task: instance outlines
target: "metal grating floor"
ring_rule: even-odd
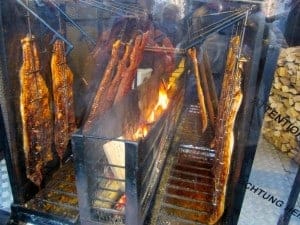
[[[199,118],[199,107],[191,104],[183,114],[179,123],[177,131],[174,138],[173,145],[164,170],[155,203],[151,220],[151,224],[160,225],[166,224],[173,225],[185,225],[192,224],[196,225],[201,224],[202,221],[206,221],[212,208],[213,186],[213,175],[210,171],[215,154],[214,150],[203,146],[208,146],[212,139],[212,131],[209,127],[204,134],[200,135],[201,126]]]
[[[75,223],[78,219],[79,214],[77,194],[75,182],[75,173],[73,163],[71,160],[60,167],[53,175],[51,179],[43,189],[36,194],[34,198],[27,202],[23,207],[29,210],[36,211],[48,214],[66,221],[66,222]]]
[[[154,225],[202,225],[200,221],[205,220],[206,213],[211,206],[209,202],[211,195],[210,189],[213,176],[207,171],[211,166],[211,160],[214,155],[213,150],[204,148],[198,146],[207,146],[207,140],[199,142],[199,135],[190,131],[199,129],[199,120],[191,115],[187,121],[183,121],[185,126],[179,125],[179,132],[183,134],[181,138],[177,136],[175,140],[179,145],[172,149],[163,174],[154,205],[151,221],[149,224]],[[241,212],[238,225],[276,225],[280,216],[283,212],[297,171],[298,166],[283,153],[277,150],[261,136],[258,146],[249,181],[252,184],[266,191],[266,192],[285,203],[280,207],[247,189]],[[300,215],[298,216],[292,216],[289,225],[300,225]],[[198,108],[192,105],[186,113],[193,113],[197,114]],[[300,212],[300,196],[295,209]],[[181,190],[188,192],[189,198]],[[188,139],[189,144],[183,142]],[[192,215],[193,221],[190,220]],[[191,200],[190,196],[194,197]]]

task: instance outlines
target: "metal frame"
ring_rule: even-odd
[[[228,200],[226,210],[221,223],[230,225],[238,223],[239,215],[241,211],[247,183],[250,175],[260,134],[263,116],[256,116],[259,111],[257,104],[253,104],[254,99],[258,97],[259,98],[263,92],[266,99],[268,97],[271,87],[274,73],[279,52],[279,46],[272,45],[266,50],[263,41],[265,38],[269,38],[269,34],[265,34],[266,28],[265,18],[263,15],[259,15],[253,20],[257,26],[254,43],[254,50],[251,57],[253,60],[248,68],[247,68],[249,76],[247,76],[244,85],[249,88],[246,89],[240,118],[238,118],[240,126],[239,130],[245,130],[245,133],[237,133],[236,144],[233,154],[234,161],[232,165],[231,175],[229,181],[232,185],[228,192]],[[261,62],[263,51],[266,51],[266,60],[262,65]]]

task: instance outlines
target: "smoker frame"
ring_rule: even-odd
[[[80,216],[80,220],[85,224],[91,225],[102,224],[108,224],[112,221],[101,221],[93,220],[92,212],[92,200],[90,196],[96,191],[90,186],[94,184],[88,177],[91,174],[103,176],[102,169],[98,169],[98,165],[95,161],[90,164],[90,159],[101,158],[105,158],[104,154],[98,152],[104,149],[98,147],[109,141],[113,141],[123,143],[125,147],[125,185],[126,203],[124,219],[127,225],[140,225],[146,218],[159,182],[169,148],[172,142],[178,119],[180,116],[185,94],[184,89],[178,88],[177,94],[172,98],[168,108],[154,124],[146,138],[134,141],[130,140],[114,139],[115,135],[121,132],[119,124],[123,124],[124,117],[135,114],[134,110],[139,106],[133,106],[128,103],[137,98],[137,92],[135,88],[123,101],[104,114],[102,118],[96,121],[95,129],[99,128],[99,136],[94,136],[92,132],[88,132],[84,130],[80,130],[72,136],[72,144],[74,152],[77,179],[76,181],[78,192]],[[111,128],[108,122],[112,114],[115,115],[114,122]],[[181,87],[185,85],[186,76],[183,76],[179,85]],[[99,208],[98,211],[105,213],[106,210]],[[111,178],[110,181],[119,181],[119,179]],[[113,215],[113,212],[108,212],[107,216]],[[95,144],[84,144],[89,141]],[[111,165],[108,167],[121,166],[119,165]],[[119,113],[120,109],[126,114]],[[107,134],[104,130],[109,130]],[[162,141],[164,144],[160,146]],[[159,132],[159,135],[154,135]],[[156,177],[153,180],[152,176]]]
[[[257,32],[255,36],[255,50],[252,55],[254,59],[250,71],[250,79],[244,82],[253,87],[250,91],[246,91],[245,100],[244,99],[245,104],[240,107],[244,110],[240,114],[238,120],[241,121],[236,124],[241,124],[242,128],[250,132],[238,135],[238,140],[248,140],[246,141],[237,143],[234,150],[234,158],[236,159],[231,167],[238,168],[232,172],[230,180],[233,184],[228,192],[231,200],[227,204],[227,210],[225,212],[222,223],[227,224],[237,224],[238,218],[246,188],[246,184],[249,177],[252,164],[259,135],[259,128],[256,128],[257,135],[253,138],[251,137],[250,130],[256,120],[251,113],[250,117],[248,113],[257,110],[255,105],[251,104],[252,96],[256,96],[257,92],[257,83],[256,85],[257,76],[261,75],[267,84],[271,84],[272,79],[264,79],[271,74],[265,72],[258,74],[258,68],[259,60],[261,57],[263,34],[265,29],[264,18],[260,18]],[[17,205],[24,201],[25,193],[29,191],[30,187],[22,188],[22,184],[17,166],[17,159],[12,156],[11,152],[14,148],[14,134],[11,132],[2,133],[1,140],[7,140],[5,147],[5,159],[6,159],[11,182],[14,199],[14,204]],[[3,84],[9,83],[6,65],[6,59],[1,57],[1,69],[0,73],[1,79],[0,85],[1,97],[1,104],[6,130],[11,129],[11,125],[15,123],[9,115],[12,113],[11,108],[9,105],[9,99],[8,94],[13,90],[8,90],[6,85]],[[3,28],[1,25],[0,46],[1,56],[5,56],[5,46],[3,34]],[[271,62],[265,62],[265,69],[268,65],[272,71],[273,61]],[[13,213],[19,214],[18,207],[13,207]],[[2,26],[2,10],[0,10],[0,23]],[[55,219],[48,224],[55,224]],[[275,55],[272,59],[276,59],[276,52]]]

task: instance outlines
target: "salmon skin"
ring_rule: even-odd
[[[23,62],[19,72],[20,84],[20,107],[22,123],[23,143],[23,148],[25,156],[26,172],[27,178],[31,180],[35,185],[40,186],[43,179],[42,171],[44,166],[53,159],[51,147],[53,138],[52,133],[53,126],[52,125],[52,117],[50,107],[50,94],[42,74],[41,75],[40,61],[35,41],[33,36],[28,35],[21,40],[23,55]]]
[[[59,39],[55,41],[53,48],[53,52],[51,60],[52,86],[53,90],[54,110],[54,140],[55,148],[57,152],[60,159],[64,157],[71,135],[76,128],[74,107],[73,94],[73,78],[74,76],[66,61],[65,50],[65,45],[63,41]]]

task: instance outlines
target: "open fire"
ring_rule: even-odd
[[[167,83],[163,81],[160,82],[158,92],[158,97],[157,102],[153,109],[146,118],[142,118],[142,121],[139,126],[135,133],[133,135],[133,139],[136,140],[146,137],[152,124],[159,120],[164,111],[167,109],[171,98],[173,94],[176,89],[176,83],[181,76],[183,74],[184,70],[185,59],[183,58],[179,63],[177,68],[173,72],[170,76]]]
[[[159,89],[158,98],[157,102],[155,106],[151,112],[149,117],[144,120],[147,122],[142,122],[138,129],[137,130],[133,135],[133,139],[136,140],[140,139],[138,138],[143,138],[147,136],[150,126],[159,119],[163,112],[167,109],[169,101],[168,95],[164,85],[161,82]]]

